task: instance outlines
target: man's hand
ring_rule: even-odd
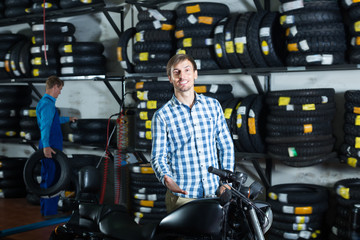
[[[79,119],[76,117],[69,117],[69,121],[72,122],[74,122]]]
[[[47,158],[52,158],[52,153],[56,154],[56,152],[50,147],[45,147],[44,149],[43,147],[44,156]]]
[[[164,177],[164,181],[167,188],[171,191],[175,193],[180,193],[186,195],[188,194],[188,192],[181,189],[180,188],[177,184],[173,179],[166,175]]]
[[[219,196],[221,196],[227,188],[229,190],[232,188],[228,185],[223,185],[221,186],[220,187],[219,192]]]

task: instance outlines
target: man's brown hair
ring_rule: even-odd
[[[197,70],[197,66],[195,61],[194,60],[190,55],[184,54],[176,54],[168,61],[166,69],[167,73],[167,76],[171,76],[172,68],[179,63],[186,60],[189,60],[193,66],[193,69],[194,71]]]
[[[57,76],[52,75],[51,77],[50,75],[46,81],[46,89],[50,89],[54,87],[55,85],[59,87],[62,86],[64,86],[64,81],[59,79]]]

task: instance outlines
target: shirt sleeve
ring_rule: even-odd
[[[60,117],[60,124],[62,124],[66,123],[70,121],[70,117]]]
[[[40,124],[41,139],[44,148],[46,147],[50,147],[50,140],[49,142],[50,137],[50,133],[53,120],[55,113],[55,108],[49,104],[44,104],[43,106],[42,104],[40,111],[41,111]]]
[[[219,151],[219,158],[222,170],[223,169],[234,171],[235,161],[234,144],[229,130],[226,121],[223,111],[219,103],[217,104],[217,108],[218,116],[217,143],[217,147]]]
[[[152,120],[152,125],[151,129],[152,133],[152,145],[151,158],[150,162],[157,178],[164,184],[164,176],[167,175],[170,177],[172,177],[167,160],[167,137],[166,124],[163,119],[161,119],[159,115],[155,114]]]

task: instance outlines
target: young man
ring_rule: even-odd
[[[56,76],[50,76],[46,82],[46,92],[45,94],[38,103],[36,109],[37,121],[41,134],[41,138],[39,144],[39,149],[43,149],[44,154],[46,158],[42,160],[42,164],[41,173],[42,181],[40,184],[41,187],[46,188],[50,186],[56,178],[57,174],[55,163],[51,158],[53,153],[55,153],[54,148],[62,151],[63,143],[63,138],[61,128],[61,124],[71,121],[74,121],[78,118],[60,117],[55,105],[56,100],[61,93],[61,91],[65,83]],[[59,197],[58,196],[51,198],[40,198],[41,212],[43,216],[57,215],[57,210]]]
[[[214,195],[219,185],[218,177],[208,172],[208,167],[212,166],[218,168],[230,170],[234,171],[234,148],[232,139],[220,104],[216,99],[197,94],[194,89],[194,83],[198,76],[197,67],[195,62],[191,56],[184,54],[177,54],[170,59],[167,65],[167,74],[170,82],[174,88],[174,95],[168,102],[155,113],[152,119],[152,143],[151,164],[157,177],[168,189],[166,196],[166,201],[167,211],[170,212],[189,201],[207,196]]]

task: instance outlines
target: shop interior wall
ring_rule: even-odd
[[[346,90],[360,89],[359,71],[330,71],[308,72],[276,73],[271,74],[271,90],[299,89],[310,88],[336,88],[336,101],[337,111],[334,123],[334,133],[337,139],[336,148],[343,142],[343,134],[342,129],[344,112],[343,108],[344,102],[343,94]],[[67,81],[57,101],[57,107],[61,108],[62,115],[74,115],[80,118],[107,118],[120,111],[120,107],[102,81]],[[336,181],[344,178],[357,177],[359,171],[336,161],[332,161],[309,167],[297,168],[287,166],[274,160],[272,184],[297,182],[304,183],[313,183],[330,186]],[[98,13],[67,18],[61,18],[56,21],[70,21],[76,26],[75,38],[79,41],[100,41],[105,45],[104,55],[108,58],[107,66],[108,74],[122,76],[124,73],[117,61],[116,50],[118,37],[102,13]],[[235,97],[244,97],[252,93],[256,93],[256,89],[250,76],[238,74],[203,76],[199,73],[198,83],[231,83],[233,87],[233,93]],[[0,142],[0,155],[11,157],[27,157],[34,151],[32,147],[26,144]],[[228,4],[232,12],[256,11],[252,1],[231,0],[223,2]],[[76,147],[66,146],[63,151],[68,154],[96,154],[101,156],[104,150],[88,147]],[[133,7],[125,4],[126,8],[125,29],[135,24],[137,10]],[[14,33],[24,33],[31,35],[28,24],[24,24],[7,27],[1,27],[0,31],[10,31]],[[241,169],[248,172],[252,177],[257,178],[253,167],[250,162],[240,162]],[[122,87],[121,82],[110,82],[120,97]],[[162,9],[174,9],[178,3],[161,5]],[[110,13],[116,23],[120,24],[120,15],[116,13]],[[39,89],[40,93],[44,93],[44,84],[33,84]],[[272,1],[272,10],[277,10],[277,1]],[[127,97],[125,103],[130,105],[133,101]],[[114,1],[114,3],[123,3],[123,1]],[[262,160],[260,165],[265,166]],[[182,3],[195,1],[182,1]],[[149,154],[144,155],[149,159]],[[159,80],[168,81],[165,78]],[[35,107],[37,102],[33,101]],[[264,83],[261,76],[260,80]]]

